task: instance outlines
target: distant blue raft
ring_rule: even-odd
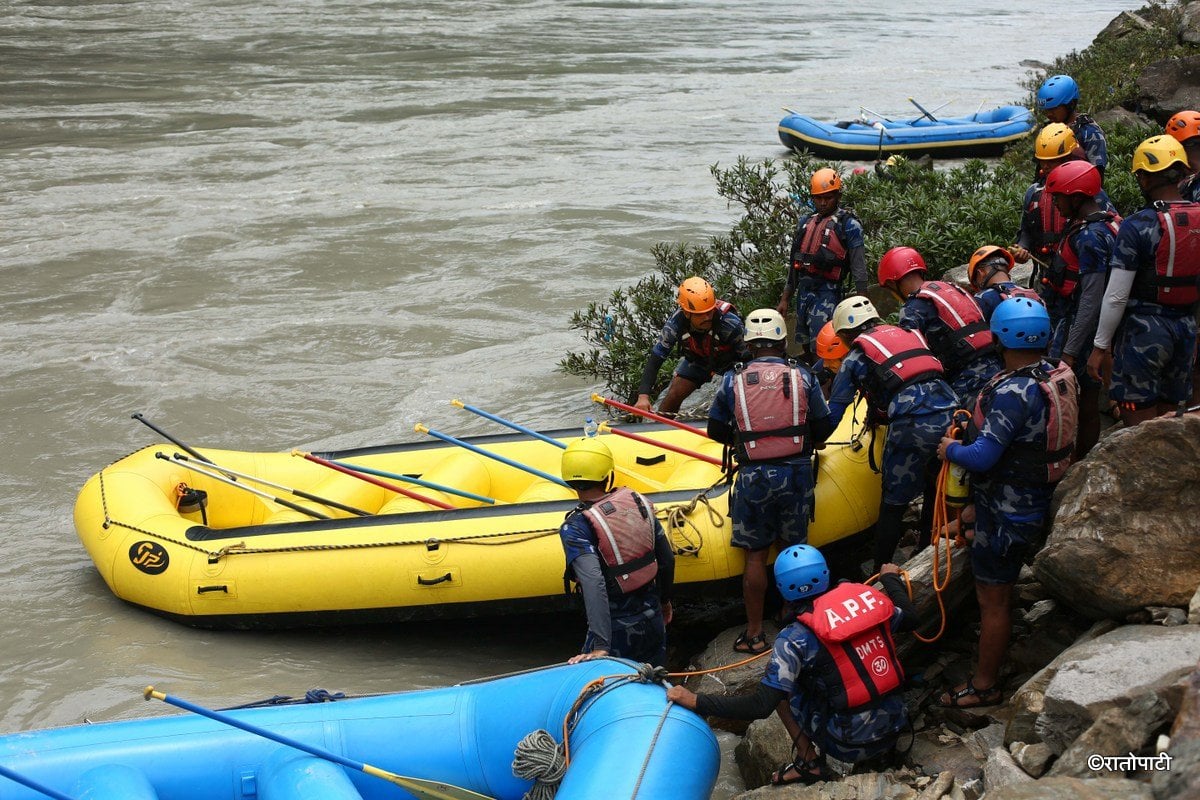
[[[516,746],[531,732],[545,730],[561,745],[565,720],[570,720],[569,763],[555,797],[560,800],[598,797],[647,800],[707,800],[715,783],[720,755],[714,735],[699,716],[667,703],[664,686],[636,678],[637,669],[628,661],[599,659],[571,666],[549,667],[522,674],[446,688],[328,702],[234,710],[224,714],[292,740],[402,776],[445,783],[500,800],[519,800],[534,781],[513,775]],[[262,737],[198,715],[159,717],[12,734],[0,737],[0,766],[73,799],[102,800],[395,800],[411,795],[391,782],[334,764]],[[46,800],[43,794],[0,777],[0,796],[6,800]]]
[[[1025,107],[1008,105],[962,117],[931,119],[925,116],[909,121],[863,119],[831,123],[794,113],[785,116],[778,125],[778,135],[784,145],[795,151],[809,151],[823,158],[849,160],[873,160],[881,155],[902,154],[911,157],[924,155],[953,158],[995,156],[1001,154],[1006,146],[1027,136],[1034,126],[1033,114]]]

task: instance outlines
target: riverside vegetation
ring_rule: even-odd
[[[963,263],[982,244],[1011,244],[1018,228],[1022,198],[1034,175],[1031,136],[991,163],[975,159],[943,171],[900,157],[895,164],[849,175],[845,165],[821,161],[804,154],[755,162],[742,158],[731,166],[711,166],[718,193],[742,214],[729,231],[702,244],[662,243],[652,248],[655,271],[572,314],[571,326],[582,332],[587,348],[566,354],[558,368],[569,374],[602,381],[609,392],[622,399],[634,396],[647,353],[674,305],[676,288],[687,276],[700,275],[744,313],[759,307],[774,307],[780,296],[792,233],[799,216],[809,206],[809,178],[815,169],[831,165],[845,176],[842,204],[855,212],[865,228],[868,266],[872,269],[886,249],[899,245],[913,246],[923,254],[934,278]],[[1141,140],[1162,130],[1164,120],[1139,117],[1137,75],[1150,62],[1196,55],[1200,48],[1183,42],[1178,34],[1185,9],[1178,4],[1153,3],[1125,19],[1121,16],[1085,50],[1063,56],[1028,78],[1025,98],[1015,101],[1033,107],[1033,93],[1047,74],[1071,74],[1081,86],[1080,109],[1095,113],[1118,107],[1133,113],[1100,116],[1107,135],[1110,160],[1104,187],[1118,209],[1128,213],[1143,203],[1129,169],[1132,151]],[[675,362],[669,359],[661,368],[655,394],[669,381]]]

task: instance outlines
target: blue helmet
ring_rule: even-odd
[[[1036,99],[1038,108],[1044,110],[1066,105],[1079,100],[1080,96],[1078,85],[1069,75],[1056,75],[1047,79],[1037,91]]]
[[[830,582],[829,570],[824,557],[819,550],[809,545],[804,544],[789,546],[779,553],[774,565],[774,573],[779,591],[785,600],[794,601],[819,595],[828,590]]]
[[[1048,312],[1045,306],[1038,301],[1025,297],[1011,297],[1002,301],[993,312],[990,322],[990,328],[993,334],[1005,348],[1019,350],[1036,350],[1045,349],[1049,343],[1051,328]]]

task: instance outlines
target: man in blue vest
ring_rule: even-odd
[[[561,477],[578,493],[581,503],[568,514],[559,531],[566,558],[567,577],[573,577],[582,594],[589,628],[580,654],[569,659],[569,663],[611,655],[665,667],[666,651],[665,625],[672,620],[671,594],[674,575],[674,553],[649,500],[627,488],[612,488],[613,458],[608,446],[594,438],[583,438],[571,443],[562,454]]]
[[[731,504],[732,545],[747,552],[742,589],[748,625],[734,644],[735,651],[756,654],[770,648],[763,632],[763,611],[768,582],[767,560],[770,547],[778,541],[783,546],[807,542],[807,526],[813,510],[812,450],[824,442],[833,430],[826,401],[815,378],[802,366],[786,359],[786,324],[778,310],[763,308],[749,313],[746,324],[746,342],[753,359],[738,365],[724,376],[709,412],[708,433],[711,438],[733,448],[738,465]]]
[[[808,545],[793,545],[780,553],[773,570],[781,593],[797,613],[796,620],[783,629],[775,641],[772,656],[756,694],[731,696],[695,694],[680,685],[669,688],[668,699],[701,715],[741,719],[763,719],[775,710],[793,737],[795,759],[772,775],[772,784],[815,783],[834,778],[825,765],[827,755],[848,763],[891,757],[900,734],[908,726],[908,715],[901,692],[905,677],[893,643],[893,633],[915,629],[920,622],[894,563],[883,564],[880,579],[883,591],[867,585],[844,582],[832,587],[828,568],[821,552]]]

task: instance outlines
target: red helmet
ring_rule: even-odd
[[[906,275],[916,271],[927,272],[925,261],[919,252],[913,248],[904,246],[891,248],[882,257],[878,266],[878,281],[880,285],[886,285],[892,282],[897,282]]]
[[[1050,194],[1095,196],[1100,193],[1102,180],[1099,172],[1095,166],[1087,161],[1077,160],[1061,164],[1052,169],[1046,178],[1045,191]]]

